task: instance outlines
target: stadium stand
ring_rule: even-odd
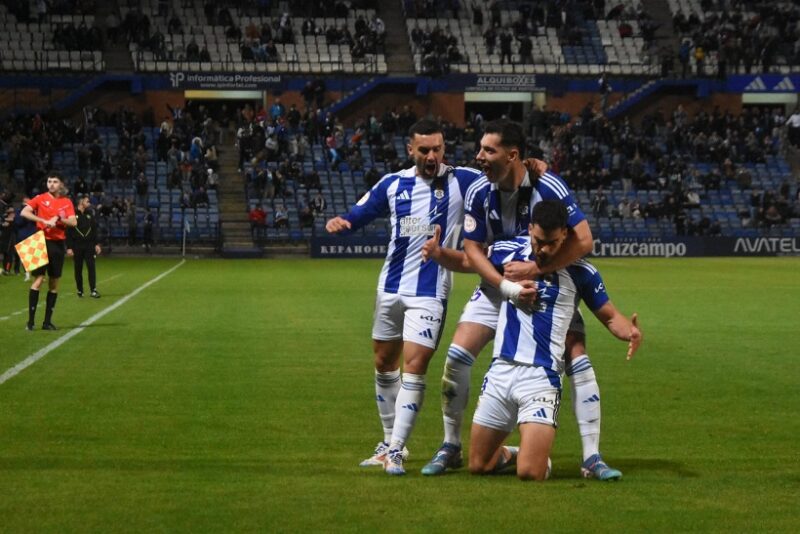
[[[531,152],[544,158],[571,184],[598,237],[639,239],[685,235],[797,235],[800,223],[796,181],[786,160],[783,111],[744,111],[740,117],[711,111],[688,118],[679,107],[664,115],[645,113],[634,125],[626,114],[641,101],[670,86],[670,71],[686,76],[796,70],[800,60],[797,4],[744,0],[723,11],[720,3],[703,0],[668,0],[670,20],[655,20],[634,0],[608,5],[582,0],[564,2],[433,0],[393,0],[392,7],[405,13],[405,24],[387,29],[381,18],[387,8],[379,3],[303,1],[244,5],[229,1],[149,0],[142,2],[111,2],[99,16],[80,9],[77,2],[62,2],[58,11],[30,13],[38,3],[0,1],[0,59],[5,72],[95,72],[105,70],[104,49],[124,43],[124,59],[145,76],[180,70],[196,72],[260,72],[293,75],[308,83],[297,95],[305,101],[305,110],[239,110],[228,119],[238,127],[237,144],[218,147],[225,157],[236,159],[243,184],[237,209],[242,220],[259,204],[266,210],[266,227],[252,235],[259,244],[300,243],[323,233],[326,218],[346,212],[379,176],[407,165],[403,132],[408,125],[394,110],[379,116],[348,117],[346,128],[335,115],[380,85],[380,75],[388,73],[387,33],[407,39],[413,62],[403,73],[435,77],[447,74],[559,74],[563,76],[651,78],[600,114],[589,105],[579,114],[548,112],[543,124],[529,117]],[[172,109],[173,118],[161,127],[85,117],[82,125],[24,114],[3,131],[4,147],[0,154],[18,188],[30,190],[43,170],[51,165],[63,171],[70,186],[83,176],[95,193],[108,239],[119,241],[141,238],[143,216],[149,208],[156,216],[157,240],[175,243],[188,228],[191,240],[214,243],[221,237],[221,207],[215,180],[227,181],[223,172],[209,174],[205,151],[220,138],[205,128],[205,110]],[[482,124],[470,116],[463,127],[445,123],[448,162],[469,165]],[[362,92],[341,107],[325,108],[325,80],[357,74]],[[679,60],[685,52],[686,71],[656,68],[654,57],[675,44]],[[363,236],[387,236],[386,221],[377,220],[359,232]],[[675,32],[658,42],[655,31],[671,22]],[[32,133],[38,120],[47,125],[45,138]],[[37,162],[20,155],[30,148]],[[102,153],[99,163],[92,154],[96,145]]]
[[[16,9],[12,12],[6,4],[0,4],[0,62],[3,71],[98,72],[105,70],[105,64],[102,51],[104,47],[102,31],[97,27],[94,16],[89,14],[43,14],[34,21],[28,13]]]
[[[435,75],[456,72],[480,74],[513,73],[575,74],[596,75],[606,70],[614,74],[650,74],[653,68],[645,59],[647,54],[646,40],[652,40],[652,32],[643,31],[639,24],[652,25],[647,16],[634,10],[632,0],[618,4],[621,8],[612,20],[605,20],[603,13],[596,13],[592,3],[572,2],[562,11],[555,6],[519,1],[492,2],[488,6],[482,2],[474,2],[466,9],[458,9],[458,18],[450,18],[445,6],[449,2],[438,2],[433,10],[419,11],[413,2],[403,1],[409,38],[413,44],[416,72]],[[509,42],[510,58],[504,58],[502,52],[504,38]],[[452,43],[458,54],[449,49]]]
[[[120,7],[123,26],[127,28],[140,28],[144,19],[152,26],[153,32],[129,31],[131,56],[138,72],[163,72],[180,70],[204,72],[271,72],[294,73],[387,73],[387,65],[378,33],[375,10],[352,9],[347,11],[347,17],[296,17],[276,6],[269,15],[249,15],[236,9],[208,7],[199,1],[172,5],[172,13],[164,14],[163,4],[157,0],[149,0],[134,8]]]

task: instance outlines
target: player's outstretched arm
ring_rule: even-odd
[[[617,338],[624,341],[628,341],[627,359],[630,360],[635,354],[642,342],[642,333],[638,325],[638,315],[634,312],[630,319],[618,311],[610,300],[593,312],[600,322]]]
[[[351,223],[347,220],[340,216],[338,216],[328,220],[326,224],[326,231],[329,233],[334,234],[342,232],[351,229]]]
[[[423,263],[431,259],[448,270],[466,273],[473,272],[469,266],[466,255],[464,252],[440,246],[441,232],[441,225],[434,225],[434,235],[426,241],[422,248],[422,257]]]

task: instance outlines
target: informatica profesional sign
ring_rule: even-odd
[[[282,78],[280,74],[255,73],[203,73],[178,71],[169,73],[170,86],[174,89],[269,89],[282,85]]]

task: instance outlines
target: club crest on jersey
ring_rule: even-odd
[[[525,205],[520,205],[518,208],[519,214],[522,216],[527,216],[529,211],[529,207],[526,203]]]
[[[359,200],[356,205],[361,206],[363,206],[368,200],[370,196],[370,192],[368,190]]]
[[[438,188],[434,191],[434,195],[437,200],[440,200],[444,198],[444,192],[442,189],[438,189]]]
[[[476,220],[471,216],[472,215],[467,214],[465,216],[464,223],[464,227],[465,231],[470,232],[476,231],[475,230],[477,226]]]

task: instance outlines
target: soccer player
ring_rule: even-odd
[[[63,181],[59,174],[51,171],[47,176],[47,191],[29,200],[21,212],[21,216],[36,223],[38,228],[44,231],[49,264],[32,271],[33,282],[29,291],[29,315],[26,327],[28,331],[34,329],[34,321],[39,298],[39,290],[43,282],[45,274],[47,274],[49,290],[47,294],[45,315],[42,330],[58,330],[52,322],[52,315],[57,300],[59,280],[62,274],[65,252],[66,227],[76,227],[77,221],[73,204],[67,196]]]
[[[379,277],[372,334],[375,363],[376,400],[384,434],[371,457],[361,462],[362,466],[383,465],[386,472],[393,475],[405,474],[404,461],[407,456],[406,444],[423,403],[427,366],[438,344],[443,325],[452,276],[451,272],[434,262],[422,262],[421,248],[434,233],[434,225],[440,226],[439,243],[454,248],[459,235],[465,197],[468,187],[481,175],[477,170],[447,167],[443,163],[444,139],[441,127],[432,120],[421,120],[410,127],[407,150],[414,163],[414,167],[386,175],[361,198],[348,214],[330,219],[325,225],[328,233],[337,234],[354,231],[378,217],[390,216],[391,235],[385,262]],[[399,371],[401,353],[403,357],[403,374]]]
[[[442,380],[442,405],[444,424],[444,442],[432,459],[421,471],[426,475],[438,475],[463,465],[460,434],[464,411],[468,402],[471,368],[480,352],[494,336],[501,303],[507,299],[515,300],[523,286],[516,282],[532,279],[545,272],[552,272],[571,264],[588,253],[592,246],[591,230],[567,185],[555,174],[546,172],[537,179],[531,177],[523,163],[525,142],[524,132],[518,123],[501,119],[487,124],[476,159],[487,176],[470,187],[465,205],[464,236],[463,246],[470,268],[482,276],[482,281],[465,307],[448,352]],[[568,373],[573,389],[574,407],[580,430],[583,447],[582,473],[586,476],[605,480],[620,477],[619,471],[610,468],[603,462],[599,452],[600,414],[599,388],[586,351],[583,324],[579,312],[571,326],[567,349]],[[497,240],[527,235],[529,215],[533,206],[542,199],[554,199],[564,203],[569,214],[567,240],[547,266],[540,266],[533,262],[513,262],[506,266],[504,276],[498,273],[486,257],[485,246]]]
[[[98,241],[95,215],[88,195],[81,195],[78,201],[76,217],[77,223],[75,227],[67,229],[67,256],[74,256],[74,274],[78,298],[83,296],[83,278],[82,274],[84,261],[87,266],[91,298],[101,298],[96,286],[96,279],[95,256],[101,254],[101,247]]]
[[[561,376],[564,371],[564,356],[567,331],[576,309],[575,303],[580,298],[615,337],[628,342],[627,359],[631,358],[639,348],[642,338],[635,312],[630,320],[619,312],[609,299],[600,273],[586,260],[579,260],[568,267],[537,276],[535,282],[524,282],[536,286],[539,296],[533,310],[521,309],[505,299],[502,303],[494,343],[493,361],[485,377],[472,425],[469,470],[476,475],[490,473],[516,462],[518,477],[523,480],[544,480],[549,474],[549,455],[555,435],[561,394]],[[518,237],[509,241],[496,242],[490,250],[489,261],[500,271],[512,261],[522,261],[532,257],[541,268],[551,263],[567,240],[568,210],[560,201],[546,200],[537,204],[533,209],[529,230],[530,238]],[[521,439],[519,448],[501,446],[515,425],[519,426]]]

